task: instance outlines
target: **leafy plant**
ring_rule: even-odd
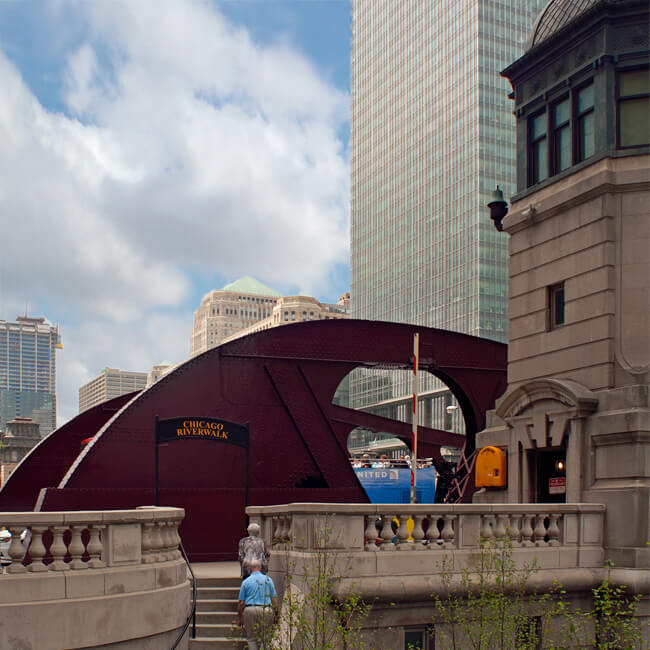
[[[540,640],[540,615],[545,613],[549,607],[550,598],[549,594],[539,595],[526,593],[526,586],[532,574],[538,570],[536,561],[517,568],[512,552],[512,540],[507,536],[498,540],[480,540],[478,550],[474,556],[472,565],[466,567],[458,574],[454,569],[452,557],[445,556],[441,562],[440,573],[443,587],[442,592],[433,595],[438,614],[447,627],[439,632],[446,647],[456,650],[496,650],[537,648]]]
[[[365,647],[362,636],[362,625],[372,606],[351,590],[344,597],[334,598],[332,586],[344,577],[337,568],[341,559],[340,554],[328,551],[332,534],[331,515],[327,516],[324,526],[314,532],[313,550],[300,554],[300,561],[296,560],[289,547],[285,553],[284,594],[279,619],[270,635],[268,647],[274,650],[287,650],[294,647],[303,650],[326,650],[332,648],[360,649]]]
[[[571,610],[569,601],[559,599],[555,614],[564,620],[563,631],[573,647],[577,646],[602,650],[636,650],[643,647],[643,637],[640,621],[635,615],[641,597],[637,595],[629,595],[627,586],[611,583],[611,571],[614,566],[610,560],[606,562],[607,575],[599,585],[592,589],[593,607],[590,611]],[[560,595],[564,596],[566,592],[562,591]]]

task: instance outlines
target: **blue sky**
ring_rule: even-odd
[[[13,319],[25,310],[59,324],[65,348],[58,356],[59,424],[76,414],[78,388],[106,366],[145,371],[163,359],[175,362],[187,357],[192,314],[205,292],[248,274],[286,294],[303,291],[330,302],[349,289],[349,172],[348,168],[350,7],[347,0],[256,0],[203,2],[198,0],[69,0],[35,1],[1,0],[0,7],[0,211],[5,253],[0,260],[0,319]]]

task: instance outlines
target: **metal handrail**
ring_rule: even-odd
[[[171,648],[171,650],[176,650],[187,630],[191,620],[192,624],[192,639],[196,638],[196,623],[195,619],[196,613],[197,591],[197,582],[190,563],[182,543],[182,540],[179,545],[183,557],[186,563],[192,578],[192,606],[191,611],[180,634]]]

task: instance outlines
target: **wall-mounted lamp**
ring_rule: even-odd
[[[561,460],[557,460],[555,463],[555,471],[558,472],[563,472],[565,468],[565,462]]]
[[[503,193],[498,184],[492,194],[492,199],[487,206],[490,210],[490,217],[493,221],[495,227],[499,232],[503,231],[502,222],[503,218],[508,214],[508,205],[503,196]]]

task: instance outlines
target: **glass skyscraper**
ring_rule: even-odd
[[[499,341],[506,341],[507,271],[507,237],[495,231],[486,206],[497,183],[507,199],[515,190],[515,128],[509,83],[498,73],[523,52],[525,40],[545,0],[352,0],[351,237],[351,317],[413,323],[462,332]],[[352,407],[381,403],[385,406],[374,411],[405,420],[410,407],[401,399],[410,392],[410,379],[389,372],[352,381]],[[431,380],[422,387],[430,391],[431,403],[422,404],[421,422],[441,427],[450,400]]]
[[[20,315],[15,322],[0,321],[0,430],[4,430],[7,421],[19,416],[30,417],[40,425],[40,435],[44,436],[56,428],[56,349],[61,346],[58,328],[47,323],[44,318],[33,318]]]

